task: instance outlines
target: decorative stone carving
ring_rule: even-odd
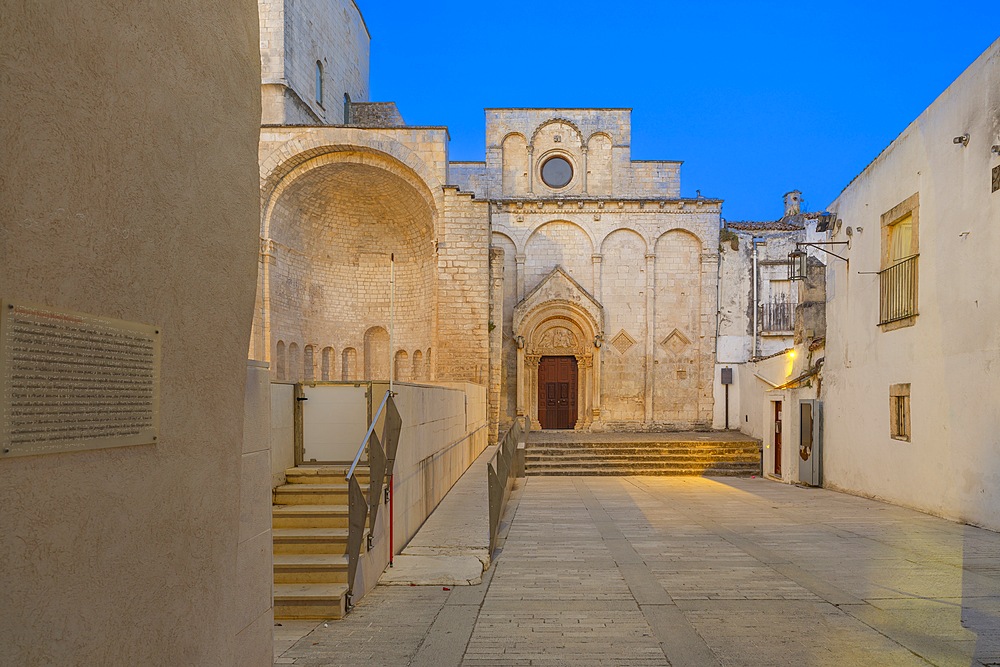
[[[687,347],[691,344],[690,339],[685,336],[680,330],[675,328],[671,333],[666,336],[660,344],[663,349],[667,352],[674,355],[680,354]]]
[[[538,348],[544,350],[574,350],[577,346],[577,338],[570,330],[560,327],[555,327],[545,332],[538,344]]]
[[[629,335],[626,331],[622,330],[611,340],[611,343],[620,354],[624,354],[636,344],[636,340]]]

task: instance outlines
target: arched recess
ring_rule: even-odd
[[[502,153],[502,191],[504,195],[525,194],[528,189],[528,164],[527,141],[521,133],[511,133],[504,138],[501,145]]]
[[[587,142],[587,165],[588,173],[587,190],[588,194],[605,195],[612,193],[613,185],[612,165],[613,161],[612,149],[613,143],[610,136],[602,132],[591,135]]]
[[[542,225],[533,232],[525,244],[525,263],[524,292],[528,293],[557,266],[562,266],[565,271],[586,290],[594,292],[594,277],[593,266],[594,244],[590,234],[583,227],[568,221],[552,221]]]
[[[576,361],[576,429],[587,429],[600,416],[600,349],[593,344],[602,329],[601,323],[587,308],[572,300],[551,300],[540,304],[526,313],[516,324],[518,334],[524,341],[517,351],[517,414],[529,416],[536,426],[539,422],[539,365],[544,357],[573,357]]]
[[[282,382],[287,379],[287,363],[286,346],[283,340],[279,340],[276,345],[275,364],[275,376],[277,381]]]
[[[685,230],[675,229],[662,234],[657,241],[655,249],[654,353],[653,420],[660,423],[693,423],[699,419],[699,395],[704,361],[701,346],[702,324],[700,315],[702,298],[701,254],[702,246],[700,238]]]
[[[287,379],[292,382],[298,382],[301,380],[302,372],[300,353],[297,343],[291,342],[288,347],[288,374]]]
[[[322,351],[321,360],[321,379],[324,381],[329,381],[334,379],[335,359],[335,350],[331,347],[324,347]]]
[[[617,229],[607,236],[602,243],[601,279],[602,299],[607,315],[606,331],[607,349],[603,357],[604,394],[602,398],[602,415],[606,422],[641,422],[645,421],[647,356],[647,299],[646,240],[631,229]]]
[[[304,382],[314,382],[316,377],[316,368],[315,349],[313,345],[306,345],[304,349],[303,376]]]
[[[423,352],[418,349],[413,352],[412,358],[413,362],[412,379],[413,381],[418,382],[426,381],[426,370],[424,366],[424,361]]]
[[[389,334],[384,328],[377,326],[368,329],[364,335],[364,348],[365,380],[378,380],[387,381],[390,377],[390,359]]]
[[[357,350],[352,347],[347,347],[342,352],[341,381],[353,381],[359,379],[358,374]]]
[[[412,379],[408,353],[404,350],[398,350],[395,355],[394,364],[394,380],[398,382],[408,382]]]
[[[340,150],[313,156],[297,163],[271,188],[262,222],[262,288],[268,296],[263,315],[267,336],[289,338],[330,338],[340,347],[362,339],[369,328],[387,323],[390,297],[390,256],[395,256],[395,286],[397,302],[408,307],[397,309],[395,339],[402,345],[422,347],[433,341],[433,315],[437,307],[437,264],[434,249],[438,205],[434,194],[414,171],[391,156],[363,150]],[[380,379],[388,379],[388,364]]]

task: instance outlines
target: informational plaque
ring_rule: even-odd
[[[156,443],[158,435],[159,417],[160,330],[154,326],[0,300],[0,457],[21,456]]]

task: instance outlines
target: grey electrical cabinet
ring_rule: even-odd
[[[799,482],[814,486],[822,486],[822,403],[818,400],[799,400],[799,447],[798,454]]]

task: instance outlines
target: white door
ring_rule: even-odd
[[[303,425],[303,463],[351,463],[367,431],[368,409],[367,386],[341,385],[321,385],[317,386],[302,386],[305,399],[302,403]]]

